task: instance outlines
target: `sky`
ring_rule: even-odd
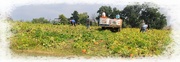
[[[77,11],[80,13],[87,12],[90,17],[93,15],[97,16],[99,14],[97,13],[98,9],[103,5],[101,4],[41,4],[39,5],[26,5],[15,8],[11,14],[11,16],[13,19],[14,20],[33,20],[31,19],[36,18],[43,17],[49,20],[53,20],[55,18],[59,18],[57,17],[61,14],[64,14],[67,18],[71,17],[71,15],[75,9]],[[107,6],[115,7],[121,10],[126,6],[122,5],[109,5]]]
[[[119,10],[123,10],[123,9],[127,4],[114,5],[110,4],[112,5],[108,4],[84,4],[86,3],[82,4],[84,3],[78,4],[72,4],[60,3],[58,4],[41,4],[31,5],[27,5],[19,6],[14,9],[11,14],[12,19],[15,20],[31,21],[34,18],[44,17],[46,19],[51,20],[55,20],[53,19],[58,18],[58,16],[62,14],[66,16],[68,18],[69,18],[73,15],[71,15],[75,10],[79,12],[80,13],[87,12],[91,19],[92,16],[96,16],[96,18],[98,14],[97,12],[100,7],[105,5],[107,6],[111,6],[111,8],[114,8],[115,7],[119,9]],[[167,10],[163,9],[165,8],[160,7],[160,10],[159,10],[161,13],[166,15],[167,14]],[[171,16],[167,16],[167,21],[168,19],[167,24],[169,25],[171,24],[169,20],[170,19],[169,17]]]

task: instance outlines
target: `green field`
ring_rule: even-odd
[[[37,24],[22,22],[17,22],[13,23],[11,31],[15,34],[10,38],[11,42],[10,49],[16,53],[21,54],[23,53],[32,55],[61,56],[61,57],[70,56],[86,56],[90,57],[99,56],[105,57],[109,56],[114,57],[145,57],[150,56],[161,55],[163,51],[165,51],[166,46],[170,43],[172,42],[169,36],[170,32],[169,30],[161,30],[151,29],[144,33],[139,32],[139,28],[124,28],[119,32],[112,32],[109,30],[103,30],[99,29],[102,27],[95,26],[91,26],[91,29],[86,29],[86,27],[82,25],[77,25],[76,27],[68,25],[62,25],[42,24]]]

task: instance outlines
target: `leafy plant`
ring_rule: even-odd
[[[151,29],[144,33],[139,32],[139,28],[124,28],[121,32],[117,32],[115,33],[108,30],[97,30],[101,27],[96,26],[92,26],[90,30],[87,30],[85,26],[81,25],[77,25],[76,27],[67,25],[62,25],[42,24],[37,24],[22,22],[16,22],[12,29],[13,34],[15,35],[10,38],[11,40],[11,49],[16,50],[24,50],[22,51],[30,50],[35,51],[33,50],[40,51],[48,52],[50,53],[55,52],[54,55],[64,56],[63,53],[67,54],[65,56],[70,56],[68,55],[93,56],[108,56],[127,57],[136,57],[151,56],[164,54],[161,52],[165,51],[166,46],[170,43],[171,43],[171,40],[169,36],[170,32],[171,31],[165,30],[161,30]],[[32,52],[33,55],[36,52]]]

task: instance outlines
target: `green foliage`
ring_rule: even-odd
[[[109,6],[101,6],[97,12],[99,14],[97,18],[96,16],[96,19],[99,20],[100,15],[101,17],[102,12],[105,12],[106,13],[106,17],[107,16],[110,18],[116,18],[114,17],[118,14],[120,14],[120,16],[123,20],[123,27],[131,27],[136,28],[140,26],[143,19],[145,22],[145,23],[149,25],[149,28],[160,29],[161,29],[167,25],[167,23],[166,16],[165,16],[159,12],[159,9],[155,4],[151,3],[146,3],[142,4],[136,3],[137,4],[129,5],[128,5],[121,11],[116,8],[111,9],[111,7]]]
[[[134,57],[153,56],[162,54],[166,47],[171,41],[170,36],[169,38],[170,31],[166,30],[161,30],[151,29],[144,33],[139,32],[139,28],[125,28],[120,32],[114,33],[108,30],[97,30],[101,27],[95,26],[91,26],[91,30],[87,30],[85,26],[81,25],[76,26],[76,27],[66,25],[62,25],[42,24],[36,24],[21,22],[16,22],[16,25],[13,26],[12,31],[15,35],[10,38],[11,40],[11,49],[16,50],[21,50],[24,52],[28,51],[32,51],[32,54],[36,53],[36,51],[40,51],[44,54],[44,52],[48,54],[45,54],[46,55],[51,54],[62,56],[70,56],[74,55],[81,56],[111,56],[126,57],[130,57],[130,54],[133,54],[133,58]],[[85,48],[86,52],[86,54],[82,53],[83,48],[84,50]]]
[[[105,15],[109,17],[112,13],[112,8],[109,6],[101,6],[97,12],[99,14],[97,18],[95,19],[99,19],[99,17],[101,17],[103,12],[105,12],[107,14]]]
[[[121,11],[116,8],[117,7],[112,8],[109,6],[101,6],[97,12],[99,14],[97,18],[95,19],[99,19],[100,16],[102,16],[102,12],[105,12],[107,17],[112,18],[116,18],[116,15],[121,13]]]
[[[138,5],[127,5],[122,11],[121,17],[122,15],[122,17],[126,17],[126,19],[122,22],[126,22],[126,24],[131,26],[132,27],[139,27],[140,23],[139,23],[141,19],[139,19],[139,15],[141,15],[139,13],[141,9],[142,9],[140,5],[136,4]]]
[[[112,8],[109,6],[104,6],[100,7],[100,9],[96,12],[99,13],[101,16],[103,11],[104,12],[106,13],[106,16],[110,16],[112,12]]]
[[[116,15],[121,13],[120,9],[119,11],[116,7],[114,7],[112,12],[110,16],[109,17],[113,19],[114,18],[116,18]]]
[[[60,25],[61,24],[59,18],[54,20],[53,20],[50,22],[54,25]]]
[[[141,19],[144,19],[147,24],[149,24],[149,27],[152,28],[161,29],[166,26],[167,22],[166,17],[162,14],[159,12],[157,8],[146,8],[143,12],[142,10],[142,15],[143,15],[145,16],[140,16]]]
[[[139,27],[142,21],[140,20],[144,20],[146,24],[150,25],[149,26],[149,28],[161,29],[166,26],[167,23],[166,18],[164,15],[159,12],[159,8],[154,6],[156,5],[154,4],[152,7],[152,3],[150,7],[150,3],[145,3],[141,5],[140,4],[128,5],[122,10],[122,14],[120,15],[124,18],[124,22],[125,22],[132,27]]]
[[[63,24],[68,24],[69,22],[67,18],[62,14],[60,15],[59,16],[60,22]]]
[[[32,23],[50,23],[48,20],[43,17],[39,17],[41,18],[34,18],[32,21]]]
[[[86,21],[88,17],[88,14],[86,13],[82,13],[78,15],[80,24],[85,25],[86,25]]]
[[[72,19],[73,17],[77,24],[78,23],[79,25],[79,18],[78,14],[79,16],[78,11],[74,11],[71,15],[72,15]]]

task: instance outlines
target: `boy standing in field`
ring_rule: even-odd
[[[91,28],[90,27],[90,20],[88,15],[86,22],[87,29]]]

